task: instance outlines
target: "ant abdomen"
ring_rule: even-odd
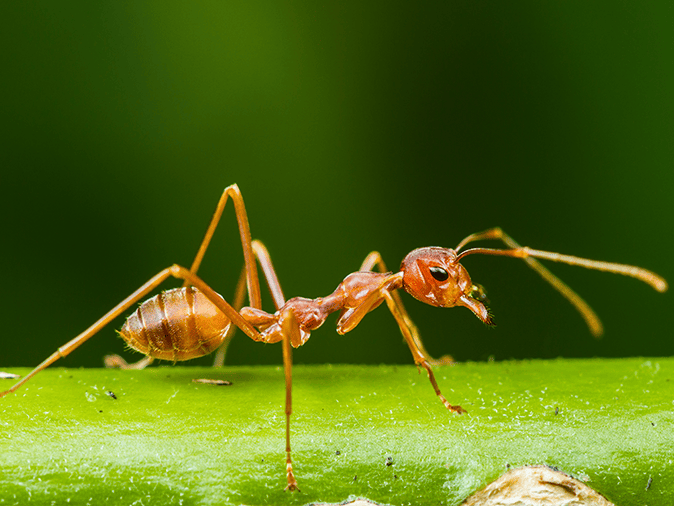
[[[130,347],[146,355],[163,360],[182,361],[210,354],[222,343],[231,322],[205,295],[192,286],[168,290],[160,293],[141,304],[134,313],[129,316],[119,333]]]

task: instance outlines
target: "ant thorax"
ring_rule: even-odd
[[[291,311],[300,331],[299,339],[290,339],[294,347],[304,344],[310,336],[310,332],[320,327],[331,313],[342,311],[337,326],[337,331],[341,334],[348,332],[353,327],[349,325],[356,310],[364,308],[365,303],[368,307],[366,313],[380,305],[383,300],[381,289],[392,290],[401,287],[401,276],[389,273],[377,273],[369,271],[351,273],[338,286],[333,293],[325,297],[311,299],[300,297],[296,297],[289,300],[273,314],[258,309],[247,307],[242,308],[240,314],[250,323],[256,327],[262,336],[264,342],[273,343],[282,340],[282,326],[285,318]],[[368,306],[366,302],[368,298],[372,298]]]

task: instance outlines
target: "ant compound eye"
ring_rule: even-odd
[[[447,280],[449,276],[448,272],[444,269],[440,267],[430,267],[429,269],[431,274],[435,279],[439,281],[443,281]]]

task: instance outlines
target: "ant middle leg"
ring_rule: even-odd
[[[286,465],[287,485],[285,489],[291,491],[299,490],[293,471],[291,455],[290,432],[290,420],[292,412],[292,351],[293,343],[302,343],[302,332],[292,308],[286,308],[278,318],[270,315],[270,320],[276,320],[280,327],[279,332],[282,343],[286,392],[285,410],[286,420]],[[235,325],[256,341],[268,341],[260,333],[231,306],[213,291],[200,279],[189,272],[182,272],[186,280],[200,290],[233,321]],[[282,305],[282,293],[274,273],[273,278],[267,274],[274,272],[267,255],[262,255],[267,251],[260,242],[255,248],[260,248],[258,258],[264,266],[265,274],[278,310]],[[263,313],[263,311],[253,308],[254,313]],[[253,333],[248,332],[246,326],[251,328]],[[243,321],[245,325],[240,325],[237,320]]]
[[[292,342],[301,342],[301,331],[293,310],[289,307],[282,314],[279,320],[281,327],[283,346],[284,369],[286,389],[286,465],[287,483],[286,490],[294,491],[298,490],[297,482],[294,476],[291,458],[290,435],[290,419],[292,411]],[[214,304],[240,329],[255,341],[264,341],[263,336],[228,303],[197,276],[179,266],[174,265],[171,269],[174,276],[182,278],[202,292]],[[280,295],[280,287],[277,285],[278,292]]]
[[[283,337],[282,341],[286,395],[285,411],[286,419],[286,463],[287,485],[285,490],[294,491],[299,490],[297,482],[294,475],[291,456],[290,433],[290,419],[292,411],[292,342],[301,342],[301,332],[296,318],[292,309],[287,309],[281,316],[281,325]]]
[[[393,291],[389,293],[392,296],[405,323],[410,332],[416,347],[423,356],[426,362],[432,365],[451,365],[455,363],[453,357],[447,354],[437,359],[431,356],[424,346],[418,329],[408,314],[398,291]],[[360,271],[371,271],[377,268],[381,273],[389,272],[379,252],[373,250],[366,258],[361,266]]]

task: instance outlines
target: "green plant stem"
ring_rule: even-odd
[[[554,466],[580,479],[620,506],[674,504],[674,359],[633,359],[560,360],[461,364],[435,368],[439,385],[448,400],[469,410],[465,416],[448,412],[437,399],[425,375],[410,366],[298,366],[293,369],[293,409],[291,432],[294,466],[301,492],[285,493],[285,433],[283,370],[279,367],[227,367],[220,369],[184,367],[155,367],[140,371],[51,368],[40,373],[22,389],[0,400],[0,504],[133,504],[304,504],[315,501],[340,502],[353,495],[390,504],[456,504],[512,467],[538,463]],[[231,387],[192,383],[193,377],[231,380]],[[14,380],[1,380],[0,389],[8,388]],[[29,369],[4,369],[24,375]]]

